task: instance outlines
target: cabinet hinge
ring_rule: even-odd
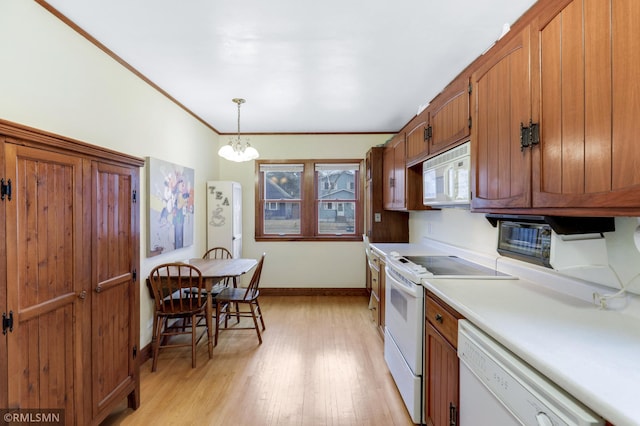
[[[530,119],[529,128],[529,135],[531,146],[532,147],[539,144],[540,143],[539,130],[539,124],[537,123],[533,123]]]
[[[457,408],[454,404],[450,402],[449,413],[449,426],[457,426]]]
[[[468,94],[472,94],[472,87],[473,87],[471,83],[469,83],[468,88]]]
[[[11,179],[8,179],[5,184],[5,179],[4,178],[0,179],[0,199],[5,201],[5,197],[10,201],[12,197],[12,184]]]
[[[132,351],[132,355],[134,360],[137,356],[137,345],[134,345]]]
[[[137,191],[135,190],[133,190],[132,195],[132,201],[133,203],[137,203]]]
[[[132,272],[132,277],[133,281],[137,281],[137,269],[134,269]]]
[[[468,119],[468,128],[471,129],[472,127],[472,119],[470,116]]]
[[[524,151],[525,148],[532,148],[540,143],[539,130],[539,123],[533,123],[531,119],[528,126],[526,126],[521,121],[520,128],[520,141],[521,151]]]
[[[8,317],[6,313],[2,314],[2,331],[4,335],[6,335],[8,329],[9,332],[13,332],[13,313],[14,312],[10,311]]]
[[[426,141],[432,138],[432,126],[430,125],[424,128],[424,140]]]

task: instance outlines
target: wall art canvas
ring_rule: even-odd
[[[194,232],[194,170],[177,164],[153,158],[147,156],[148,220],[148,234],[147,257],[153,256],[192,245]]]

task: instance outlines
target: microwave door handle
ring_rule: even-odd
[[[453,168],[452,166],[448,166],[445,171],[444,174],[444,187],[443,191],[445,196],[447,200],[452,200],[453,196],[450,186],[452,181]]]

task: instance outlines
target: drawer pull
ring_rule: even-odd
[[[442,315],[438,313],[438,314],[435,315],[435,320],[440,323],[442,324],[443,323],[443,319]]]

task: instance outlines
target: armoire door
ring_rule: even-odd
[[[138,263],[136,252],[138,241],[136,230],[138,218],[137,209],[134,204],[137,200],[138,169],[94,162],[92,167],[94,196],[93,205],[93,279],[91,296],[92,320],[91,353],[92,377],[92,418],[103,418],[123,397],[129,395],[129,407],[136,408],[139,403],[139,394],[136,383],[135,359],[137,355],[137,330],[139,330],[137,280],[135,271]]]
[[[64,410],[66,424],[84,424],[80,384],[83,378],[81,313],[86,295],[83,289],[88,283],[89,260],[84,263],[82,234],[85,223],[83,216],[83,162],[81,158],[10,143],[5,143],[5,177],[12,180],[12,197],[3,204],[6,211],[7,310],[13,312],[13,331],[7,334],[8,370],[8,406],[14,408],[55,408]]]

